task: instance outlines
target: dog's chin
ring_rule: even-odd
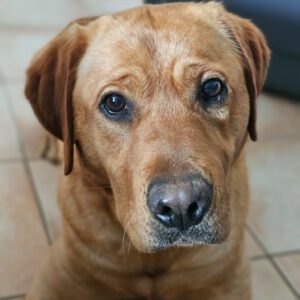
[[[175,228],[167,228],[155,221],[151,221],[151,230],[147,230],[147,234],[143,234],[144,238],[136,240],[131,240],[133,244],[137,249],[139,251],[145,253],[154,253],[171,248],[180,247],[192,247],[198,245],[213,245],[222,243],[227,239],[230,229],[228,225],[216,222],[215,217],[212,215],[197,226],[193,226],[185,231],[181,231]]]

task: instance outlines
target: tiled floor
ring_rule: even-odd
[[[56,191],[59,169],[39,158],[43,143],[43,133],[23,95],[24,71],[33,53],[69,21],[79,16],[103,14],[118,9],[140,4],[142,0],[68,0],[60,1],[32,0],[26,1],[16,0],[0,0],[0,109],[2,113],[0,121],[0,299],[21,299],[26,292],[36,270],[42,261],[50,241],[59,230],[59,213],[56,202]],[[259,142],[249,144],[247,148],[252,200],[246,243],[248,254],[252,260],[254,300],[285,300],[300,299],[300,114],[300,101],[290,101],[282,97],[265,94],[259,98],[258,112]]]

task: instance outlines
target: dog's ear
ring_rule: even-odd
[[[72,97],[73,89],[75,84],[77,67],[86,49],[88,40],[83,28],[96,18],[89,18],[87,19],[80,19],[72,23],[68,26],[58,35],[36,54],[32,61],[30,66],[27,71],[27,78],[25,88],[25,95],[30,102],[35,113],[41,124],[52,134],[64,142],[64,171],[66,175],[71,173],[73,165],[74,138],[73,133],[73,120]]]
[[[263,34],[252,22],[229,13],[226,13],[223,21],[225,25],[225,29],[229,34],[230,38],[238,49],[242,57],[244,74],[245,79],[250,100],[250,111],[248,127],[248,131],[250,136],[253,141],[257,141],[256,120],[256,100],[263,87],[265,80],[269,63],[270,56],[270,52]]]

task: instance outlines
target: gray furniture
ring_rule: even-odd
[[[227,9],[244,17],[251,19],[265,34],[272,52],[271,61],[266,87],[272,90],[290,95],[296,97],[300,97],[300,0],[222,0]]]

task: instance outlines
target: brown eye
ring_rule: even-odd
[[[205,81],[201,86],[201,98],[205,101],[218,101],[222,99],[220,98],[223,98],[225,87],[223,83],[220,79],[216,78],[212,78]]]
[[[102,104],[104,108],[109,114],[113,114],[113,115],[117,114],[121,114],[126,109],[127,105],[125,97],[117,93],[113,93],[106,95],[102,101]]]
[[[103,96],[100,102],[99,107],[100,112],[107,118],[115,121],[126,122],[130,122],[132,119],[133,108],[133,104],[128,98],[121,94],[116,92],[112,92]]]

